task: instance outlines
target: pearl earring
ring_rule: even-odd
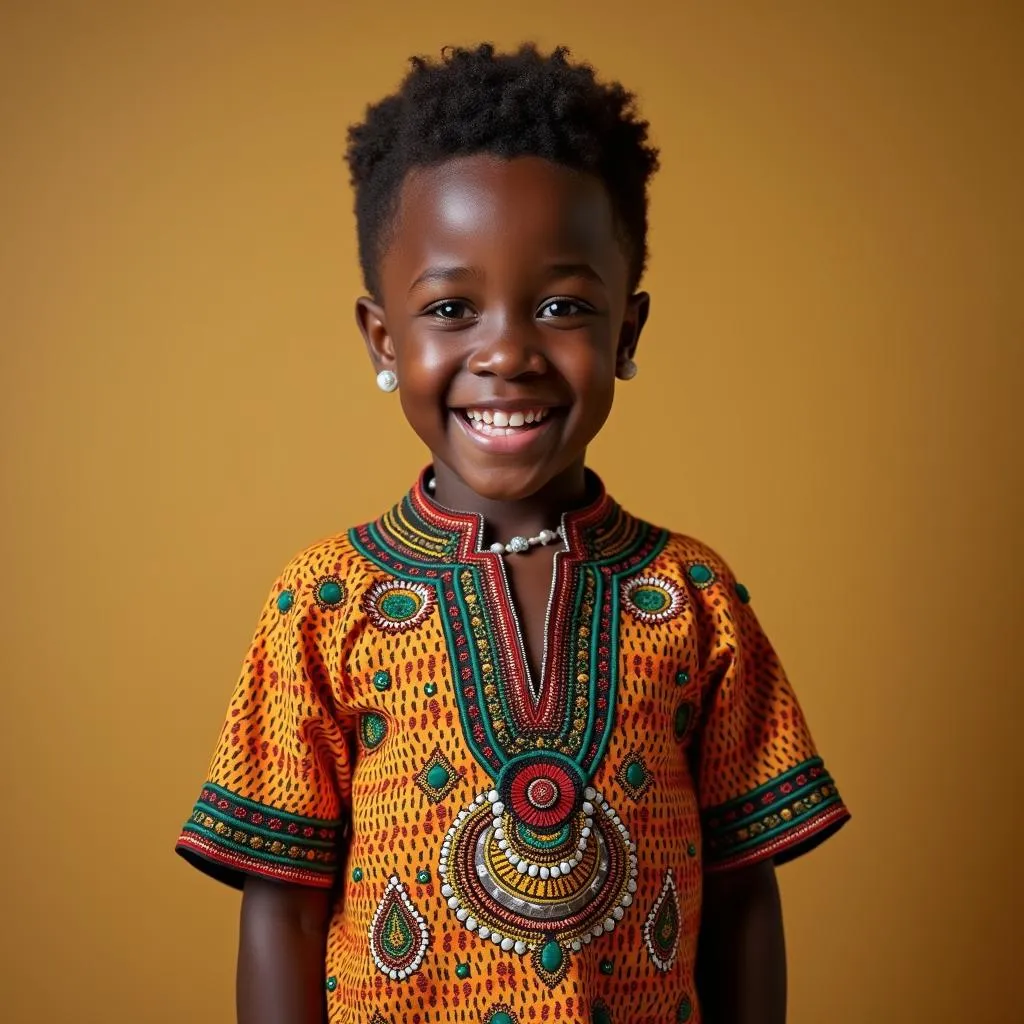
[[[398,389],[398,379],[396,374],[390,370],[383,370],[377,374],[376,382],[380,390],[386,393],[391,393]]]
[[[617,376],[622,380],[627,381],[632,379],[637,375],[638,367],[634,360],[630,359],[624,359],[617,370]]]

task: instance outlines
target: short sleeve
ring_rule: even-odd
[[[688,567],[700,608],[704,667],[703,714],[696,750],[696,773],[707,871],[739,867],[770,859],[779,865],[808,851],[841,828],[850,817],[835,784],[815,746],[805,717],[781,664],[754,613],[747,588],[738,583],[725,563],[711,554]]]
[[[315,887],[331,887],[337,872],[339,835],[350,796],[350,749],[339,712],[341,628],[346,585],[337,574],[317,572],[317,565],[295,561],[276,582],[264,607],[230,702],[205,784],[177,842],[176,851],[196,867],[219,880],[241,889],[246,874]]]

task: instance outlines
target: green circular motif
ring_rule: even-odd
[[[427,784],[434,789],[442,789],[448,782],[450,777],[447,769],[442,764],[435,764],[429,771],[426,778]]]
[[[457,977],[463,980],[469,977],[470,973],[470,967],[468,963],[459,963],[456,965],[455,972]]]
[[[635,788],[642,786],[646,779],[646,774],[643,765],[635,760],[628,767],[626,773],[626,779],[629,784]]]
[[[684,701],[678,707],[675,714],[674,724],[675,734],[678,739],[682,739],[688,729],[692,717],[693,707],[690,703]]]
[[[364,874],[363,870],[359,867],[355,867],[352,872],[352,878],[353,882],[359,883],[363,880]]]
[[[691,1019],[692,1013],[692,1005],[690,999],[684,996],[679,1006],[677,1013],[677,1021],[681,1024],[685,1024]]]
[[[384,670],[380,670],[373,675],[373,685],[377,690],[382,692],[388,689],[391,684],[391,678],[390,673]]]
[[[421,606],[415,598],[406,593],[393,593],[385,596],[380,602],[379,606],[382,613],[389,618],[397,622],[401,622],[411,618],[416,614]]]
[[[279,595],[277,599],[277,608],[282,613],[286,613],[293,607],[294,601],[294,593],[290,590],[284,590]]]
[[[364,746],[369,750],[374,750],[382,743],[386,736],[387,726],[385,719],[381,715],[371,712],[362,715],[360,719],[360,733]]]
[[[592,1024],[612,1024],[612,1016],[606,1005],[601,1002],[597,1002],[592,1008]]]
[[[433,682],[427,682],[424,687],[424,692],[427,697],[432,697],[436,695],[437,691],[437,684]]]
[[[630,596],[634,604],[644,612],[655,614],[668,610],[672,602],[672,598],[666,591],[650,586],[640,586],[633,590]]]
[[[431,875],[429,871],[430,870],[422,869],[416,874],[416,880],[418,884],[425,885],[431,883]]]
[[[338,986],[337,978],[333,976],[326,979],[326,988],[328,992],[334,992]]]
[[[696,857],[698,852],[695,844],[691,843],[688,846],[687,852],[690,857]]]
[[[504,1011],[499,1011],[491,1016],[488,1021],[488,1024],[514,1024],[514,1021],[511,1015]]]
[[[681,670],[676,675],[675,680],[678,685],[684,685],[688,684],[690,680],[689,672]]]
[[[550,940],[543,946],[540,956],[540,962],[545,971],[553,973],[559,970],[563,962],[563,953],[561,948],[557,941]]]
[[[689,577],[692,582],[699,587],[706,586],[713,582],[715,578],[712,570],[707,566],[701,563],[695,563],[689,567],[688,572]]]
[[[735,591],[741,603],[748,604],[751,599],[750,593],[747,587],[741,583],[737,582],[735,585]]]
[[[602,974],[607,975],[612,975],[614,971],[614,962],[610,959],[606,959],[601,961],[599,969]]]
[[[319,585],[317,593],[319,601],[326,605],[335,605],[341,602],[343,594],[342,586],[339,582],[332,580],[326,580]]]

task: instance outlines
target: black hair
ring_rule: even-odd
[[[569,50],[560,46],[545,57],[534,44],[524,44],[514,53],[498,54],[490,43],[471,48],[446,48],[437,62],[416,56],[398,91],[366,109],[365,122],[349,127],[347,158],[354,190],[360,263],[368,293],[380,298],[379,266],[405,177],[412,168],[434,165],[459,156],[489,153],[505,159],[533,155],[597,177],[606,187],[630,261],[630,290],[638,284],[647,260],[647,184],[658,165],[658,151],[648,143],[648,123],[637,115],[634,95],[617,82],[599,82],[591,65],[569,61]]]

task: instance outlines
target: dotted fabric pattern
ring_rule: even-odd
[[[692,538],[670,534],[618,589],[612,721],[606,747],[588,781],[630,837],[637,865],[632,897],[580,947],[538,940],[532,953],[504,947],[454,911],[441,870],[451,829],[497,785],[467,741],[454,666],[466,660],[464,648],[452,649],[451,604],[441,583],[399,581],[366,555],[352,531],[316,544],[294,559],[271,589],[227,713],[206,783],[177,844],[180,853],[205,872],[239,887],[249,872],[287,882],[335,888],[324,975],[329,1021],[429,1024],[553,1020],[574,1024],[599,1020],[652,1024],[701,1019],[694,979],[703,872],[800,855],[840,827],[849,816],[820,758],[791,686],[757,621],[748,593],[714,552]],[[617,509],[613,535],[627,538],[653,529]],[[372,526],[380,538],[402,510],[398,507]],[[551,787],[543,780],[529,792],[550,802]],[[594,635],[595,659],[606,642]],[[428,542],[436,561],[443,544]],[[420,484],[417,508],[427,508]],[[442,556],[458,561],[451,545]],[[540,832],[536,844],[555,841]]]

